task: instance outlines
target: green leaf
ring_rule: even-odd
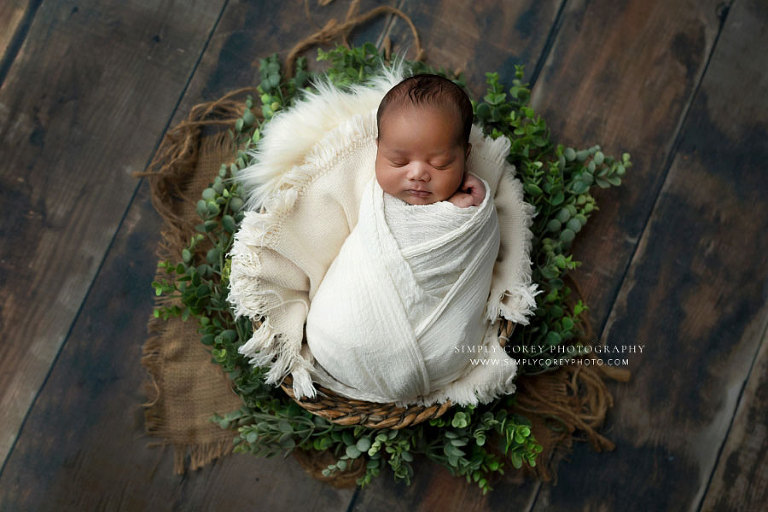
[[[573,182],[572,190],[574,194],[582,194],[588,191],[589,189],[589,185],[583,181],[579,180]]]
[[[246,127],[250,127],[251,126],[255,123],[256,119],[255,117],[250,110],[246,110],[244,113],[243,118],[243,123]]]
[[[538,185],[531,183],[526,183],[524,186],[526,192],[530,195],[534,196],[538,196],[542,194],[542,190],[541,189]]]
[[[582,225],[580,221],[575,217],[573,218],[572,218],[567,222],[566,227],[575,233],[576,233],[581,230]]]
[[[540,271],[542,275],[545,279],[553,279],[557,277],[558,277],[559,273],[556,269],[550,266],[546,266],[541,268]]]
[[[202,192],[202,196],[204,200],[209,201],[214,200],[216,196],[216,191],[212,188],[207,188]]]
[[[201,218],[205,218],[205,217],[207,213],[207,202],[201,199],[197,203],[196,208],[196,212]]]
[[[234,233],[236,229],[236,224],[234,218],[230,215],[224,215],[222,218],[222,225],[228,233]]]
[[[554,346],[559,344],[562,340],[560,334],[555,331],[550,331],[547,335],[545,341],[546,344],[550,346]]]
[[[456,447],[451,444],[448,444],[444,446],[444,453],[448,456],[460,457],[464,455],[464,452],[460,449]]]
[[[241,210],[243,206],[244,205],[243,200],[238,197],[233,197],[230,201],[229,205],[230,209],[234,212],[237,212]]]
[[[355,445],[360,452],[366,452],[370,449],[371,445],[371,442],[369,438],[362,438],[357,441],[356,445]]]
[[[575,237],[575,233],[573,230],[566,228],[561,232],[560,236],[560,240],[566,243],[568,243],[572,242]]]
[[[206,257],[206,261],[212,265],[217,264],[221,255],[221,249],[218,247],[214,247],[207,252]]]
[[[489,105],[485,103],[482,103],[477,106],[476,114],[479,119],[484,120],[488,119],[491,115],[491,110]]]
[[[232,329],[229,329],[225,330],[219,335],[222,341],[230,343],[234,343],[237,340],[238,336],[236,331]]]

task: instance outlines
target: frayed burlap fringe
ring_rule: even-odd
[[[240,407],[243,401],[232,391],[229,380],[220,368],[212,362],[208,349],[201,343],[195,320],[184,322],[176,316],[165,320],[151,316],[147,327],[149,336],[143,347],[142,364],[150,375],[146,384],[145,427],[148,434],[161,439],[163,444],[171,444],[174,450],[174,471],[179,474],[202,467],[215,459],[232,452],[235,433],[221,428],[209,420],[214,413],[225,414]],[[231,139],[226,131],[203,137],[200,130],[206,119],[195,119],[202,111],[208,115],[230,111],[233,105],[241,113],[244,104],[227,98],[231,105],[225,109],[216,108],[222,101],[197,106],[188,120],[172,131],[174,136],[166,138],[159,152],[165,159],[156,158],[149,172],[139,174],[149,178],[152,201],[164,221],[161,238],[155,253],[158,261],[178,262],[194,231],[196,199],[214,178],[221,164],[233,161],[235,152]],[[161,296],[155,298],[155,307],[181,306],[179,300]],[[155,275],[156,282],[168,278],[163,269],[158,269]],[[209,247],[202,243],[196,250],[196,257],[202,256]],[[216,124],[226,127],[234,124],[235,119],[226,119]]]
[[[145,342],[142,363],[149,373],[145,419],[147,432],[174,447],[174,471],[179,474],[188,469],[197,469],[219,457],[232,453],[234,432],[222,429],[206,420],[215,413],[225,413],[240,407],[240,400],[232,390],[226,377],[210,360],[194,328],[184,324],[188,332],[179,334],[180,319],[163,320],[151,317],[148,323],[149,338]],[[146,177],[150,183],[152,203],[165,222],[160,243],[156,253],[158,260],[179,261],[197,222],[195,207],[203,189],[214,179],[221,163],[229,164],[235,157],[231,138],[227,132],[244,113],[244,93],[257,93],[256,87],[247,87],[230,92],[217,100],[196,105],[187,119],[167,133],[155,157],[145,172],[133,173],[137,177]],[[557,464],[571,449],[574,441],[589,441],[596,451],[613,450],[615,445],[597,431],[603,424],[613,399],[604,382],[605,377],[624,382],[630,378],[627,370],[606,367],[567,366],[540,375],[520,376],[517,380],[517,391],[511,411],[523,415],[532,422],[532,433],[543,447],[536,468],[523,467],[514,478],[523,478],[527,473],[543,480],[556,479]],[[317,33],[298,43],[289,54],[287,73],[291,76],[298,54],[310,47],[341,37],[345,43],[352,28],[378,15],[388,13],[403,17],[413,30],[417,61],[424,57],[415,28],[406,15],[394,8],[383,6],[356,17],[359,1],[353,0],[343,24],[332,20]],[[213,394],[205,397],[195,395],[183,397],[169,393],[169,389],[178,389],[180,384],[168,369],[179,357],[198,351],[196,364],[221,381]],[[338,487],[352,487],[365,470],[363,462],[327,477],[321,471],[336,460],[331,453],[305,452],[297,449],[292,452],[297,460],[313,477]],[[156,298],[156,306],[172,306],[166,298]],[[221,129],[217,134],[204,136],[204,129]],[[189,412],[190,405],[199,411],[197,419]],[[586,339],[593,339],[588,321]],[[166,277],[162,271],[157,271],[156,280]],[[186,416],[168,412],[186,410]],[[197,250],[202,252],[208,249],[202,245]],[[579,297],[578,285],[572,283]],[[199,379],[199,371],[191,378]]]
[[[163,320],[152,317],[148,323],[149,337],[144,344],[142,362],[150,377],[145,384],[145,392],[148,398],[145,404],[145,429],[149,435],[162,439],[162,444],[172,444],[174,454],[174,473],[183,474],[187,469],[196,470],[216,459],[232,452],[234,433],[222,429],[193,414],[188,417],[178,411],[189,398],[168,391],[168,379],[173,380],[177,371],[173,368],[174,362],[170,361],[171,369],[165,365],[175,352],[182,351],[197,355],[193,366],[197,366],[210,375],[219,368],[211,368],[210,357],[202,356],[201,348],[205,350],[199,340],[199,336],[180,336],[173,324],[180,323],[180,319]],[[233,392],[227,392],[226,384],[219,389],[222,395],[221,402],[214,400],[207,403],[211,416],[214,411],[228,412],[236,407],[239,401],[233,398]],[[172,302],[160,299],[155,301],[157,306],[169,306]],[[230,403],[229,409],[219,410],[220,405]],[[224,383],[226,378],[222,373],[220,381]]]

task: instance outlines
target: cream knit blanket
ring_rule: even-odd
[[[396,68],[366,85],[343,91],[325,84],[290,110],[277,115],[266,127],[256,158],[257,163],[241,172],[238,178],[248,192],[246,205],[249,209],[237,232],[231,252],[230,291],[228,298],[236,315],[263,321],[250,340],[239,349],[253,365],[268,368],[266,383],[277,384],[289,373],[293,376],[293,389],[297,397],[316,396],[312,375],[318,380],[323,371],[315,361],[304,336],[304,327],[313,301],[329,269],[358,221],[362,198],[374,175],[376,124],[376,109],[383,95],[402,78],[402,71]],[[514,168],[506,162],[509,140],[484,137],[479,127],[473,127],[470,139],[473,147],[468,163],[469,170],[487,183],[487,199],[492,197],[498,220],[500,243],[492,272],[489,292],[478,300],[489,325],[480,341],[484,345],[497,330],[500,317],[524,324],[535,309],[536,285],[531,282],[530,248],[532,235],[529,228],[536,210],[523,201],[522,185],[514,176]],[[513,392],[508,379],[495,378],[496,386],[481,385],[479,365],[441,390],[434,387],[439,380],[415,390],[416,394],[430,392],[421,399],[440,400],[450,398],[462,404],[490,400],[496,392]],[[391,329],[411,328],[399,317],[393,317]],[[514,364],[497,365],[497,374],[504,366],[507,378],[514,374]],[[483,353],[483,358],[508,357],[501,350]]]

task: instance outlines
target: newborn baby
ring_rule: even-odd
[[[311,302],[306,324],[307,345],[315,361],[312,379],[347,397],[375,402],[428,403],[447,400],[467,404],[513,389],[514,362],[501,348],[489,323],[483,317],[500,242],[498,219],[487,182],[468,172],[467,162],[471,149],[472,106],[465,92],[451,81],[435,75],[418,75],[401,81],[384,96],[377,113],[375,173],[361,197],[358,221],[332,263]],[[473,366],[469,358],[479,356],[497,361]]]
[[[471,149],[469,138],[473,113],[470,100],[462,90],[451,81],[436,75],[417,75],[403,81],[388,92],[381,103],[377,115],[378,136],[377,140],[376,177],[382,189],[393,196],[413,205],[424,205],[446,200],[460,207],[479,206],[485,195],[485,189],[481,181],[467,172],[466,165]]]

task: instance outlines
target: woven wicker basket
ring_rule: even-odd
[[[362,425],[371,428],[380,428],[399,429],[441,416],[453,405],[450,401],[429,406],[419,405],[414,405],[406,407],[398,406],[393,403],[377,403],[351,399],[347,397],[341,396],[322,386],[316,386],[318,393],[315,399],[296,399],[292,389],[292,379],[290,375],[283,380],[281,387],[299,406],[314,414],[322,417],[334,423],[347,426],[356,425]],[[515,324],[506,320],[501,320],[499,334],[499,343],[503,348],[513,331]]]

